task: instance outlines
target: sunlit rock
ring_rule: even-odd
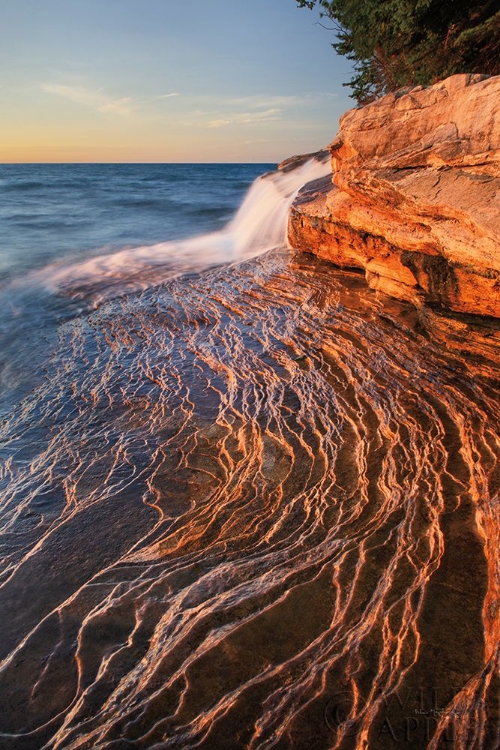
[[[326,180],[305,187],[292,206],[289,224],[289,239],[292,246],[328,259],[340,266],[364,269],[369,286],[373,289],[420,306],[424,304],[457,312],[500,317],[500,78],[477,75],[457,75],[428,88],[419,87],[390,94],[364,108],[348,111],[341,120],[340,132],[331,145],[333,185]]]

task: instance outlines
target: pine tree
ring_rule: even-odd
[[[322,18],[330,19],[337,38],[332,45],[337,52],[354,62],[354,77],[346,84],[352,88],[352,96],[362,105],[385,93],[405,86],[426,85],[453,74],[462,72],[500,74],[500,0],[485,0],[475,3],[465,0],[332,0],[295,0],[301,8],[319,6]]]

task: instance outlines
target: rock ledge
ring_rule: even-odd
[[[390,94],[361,109],[349,110],[341,120],[339,134],[330,146],[333,178],[309,184],[300,192],[290,211],[289,238],[291,246],[330,260],[339,266],[364,269],[369,286],[391,296],[411,302],[420,307],[424,305],[469,314],[500,317],[500,76],[456,75],[431,87],[419,87]]]

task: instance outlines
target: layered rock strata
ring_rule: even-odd
[[[462,313],[500,317],[500,78],[475,75],[456,75],[431,87],[419,87],[390,94],[367,106],[347,112],[341,120],[339,134],[330,146],[333,179],[327,178],[308,185],[300,192],[290,212],[289,239],[292,246],[330,260],[339,266],[364,269],[369,287],[421,307],[425,305]]]

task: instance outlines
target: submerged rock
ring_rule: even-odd
[[[330,260],[340,267],[362,268],[371,288],[421,307],[425,305],[455,312],[500,317],[500,77],[462,74],[453,76],[429,88],[418,87],[390,94],[367,106],[347,112],[341,120],[339,134],[330,146],[333,181],[316,182],[305,187],[292,206],[289,222],[289,240],[292,246]]]

